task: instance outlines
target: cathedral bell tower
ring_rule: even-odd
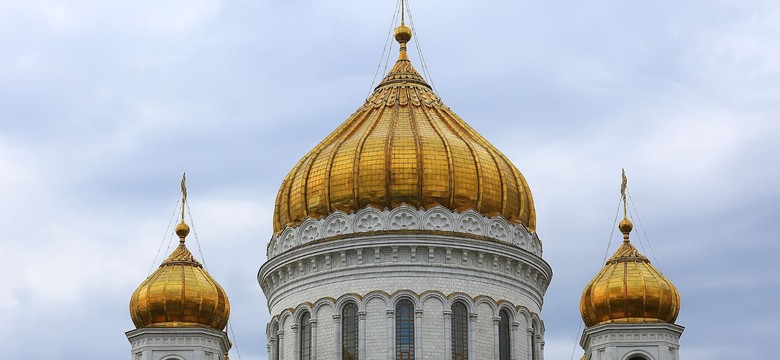
[[[674,324],[680,309],[680,296],[673,283],[651,264],[648,258],[639,252],[630,242],[629,235],[633,228],[633,224],[627,217],[625,188],[626,182],[624,173],[622,190],[624,213],[624,218],[618,226],[623,235],[623,242],[618,250],[607,261],[602,269],[584,289],[580,304],[580,312],[586,327],[580,342],[585,352],[583,359],[592,360],[678,360],[679,343],[684,327]]]
[[[191,230],[184,220],[184,210],[186,202],[185,178],[182,182],[182,219],[174,231],[179,238],[179,245],[159,267],[133,293],[129,305],[131,318],[136,328],[125,333],[131,344],[132,360],[227,360],[227,354],[231,344],[224,330],[228,322],[230,307],[226,293],[220,285],[210,276],[185,245],[185,239]]]

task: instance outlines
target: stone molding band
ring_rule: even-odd
[[[387,274],[388,269],[400,267],[422,276],[432,275],[431,271],[439,273],[466,274],[475,279],[490,279],[501,282],[519,291],[523,291],[536,300],[540,306],[552,276],[552,270],[543,259],[505,243],[463,237],[456,240],[450,237],[440,235],[391,233],[382,235],[367,234],[360,237],[340,238],[325,242],[320,242],[296,249],[268,261],[262,266],[258,274],[258,281],[268,298],[269,304],[274,304],[280,291],[283,293],[303,283],[316,282],[357,274],[368,277],[372,274]]]
[[[473,210],[468,210],[461,213],[439,206],[424,210],[404,204],[392,209],[379,210],[369,206],[349,215],[338,210],[321,219],[308,218],[296,227],[289,227],[272,237],[267,248],[267,258],[270,259],[289,250],[311,242],[333,237],[370,232],[401,230],[416,230],[460,233],[490,238],[516,246],[540,257],[542,256],[542,245],[536,233],[530,232],[521,224],[512,224],[501,216],[487,217]]]

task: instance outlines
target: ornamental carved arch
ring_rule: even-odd
[[[266,330],[266,336],[269,340],[270,339],[274,338],[277,334],[274,333],[274,329],[282,329],[282,327],[279,316],[274,316],[268,324],[267,323]]]
[[[392,294],[390,303],[391,303],[393,309],[395,309],[399,301],[406,299],[412,302],[415,309],[422,309],[422,304],[418,295],[414,292],[410,290],[400,290]]]
[[[390,211],[386,220],[385,229],[392,230],[417,230],[421,228],[421,220],[418,211],[413,207],[406,204],[403,204]]]
[[[382,230],[385,220],[385,214],[377,209],[370,206],[357,212],[352,225],[354,233]]]
[[[297,244],[300,245],[319,239],[321,236],[320,221],[316,220],[312,218],[306,218],[297,228]]]
[[[352,221],[348,215],[342,211],[338,210],[330,214],[323,222],[322,229],[321,228],[322,237],[329,237],[349,233],[352,231]]]
[[[274,256],[280,252],[278,248],[277,249],[278,240],[276,237],[272,237],[269,242],[267,246],[267,258],[273,257]]]
[[[286,309],[278,316],[280,327],[280,331],[284,331],[284,329],[288,328],[291,326],[290,322],[294,322],[294,317],[293,310],[291,309]]]
[[[515,226],[512,238],[512,242],[514,245],[527,250],[527,246],[530,236],[530,235],[523,225]]]
[[[444,294],[439,291],[434,290],[430,290],[422,293],[419,297],[420,298],[419,302],[424,305],[427,300],[432,299],[436,299],[441,303],[442,307],[446,307],[449,303],[448,298]]]
[[[488,225],[487,233],[489,237],[506,242],[511,242],[511,240],[513,233],[511,224],[504,218],[501,216],[497,216],[490,219]]]
[[[621,359],[622,360],[633,360],[639,358],[637,359],[646,360],[655,360],[655,357],[654,357],[649,353],[645,351],[637,349],[630,351],[624,355]]]
[[[305,303],[298,305],[295,309],[293,313],[294,324],[298,324],[300,322],[302,315],[306,313],[307,311],[310,315],[310,319],[314,319],[314,314],[316,313],[312,312],[312,308],[310,303]]]
[[[426,230],[443,231],[455,231],[454,218],[451,211],[440,206],[436,206],[424,212],[422,228]]]
[[[475,308],[482,304],[489,306],[492,312],[492,316],[497,316],[498,312],[498,308],[497,303],[494,299],[488,296],[481,296],[483,295],[476,297],[474,301],[475,307]]]
[[[182,356],[175,354],[169,354],[162,357],[162,360],[186,360],[186,358]]]
[[[391,303],[391,296],[387,293],[383,291],[379,290],[380,291],[374,291],[370,292],[364,296],[363,296],[362,300],[359,304],[359,309],[365,309],[367,304],[373,299],[381,299],[384,303],[387,308],[389,308]]]
[[[524,320],[526,327],[529,327],[531,323],[532,316],[530,311],[525,307],[521,305],[517,306],[517,310],[518,318],[520,318]]]
[[[484,216],[472,209],[468,209],[459,215],[458,220],[457,230],[463,232],[476,235],[486,236],[487,223]]]
[[[358,311],[365,311],[365,304],[363,300],[359,295],[351,293],[340,296],[334,305],[336,313],[341,314],[345,306],[350,303],[353,303],[358,306]]]
[[[543,336],[545,332],[544,323],[539,317],[537,313],[533,313],[531,323],[536,332],[536,334]]]
[[[280,234],[279,238],[280,240],[278,245],[279,253],[289,250],[297,246],[296,241],[296,232],[295,228],[288,227]]]
[[[327,297],[326,298],[322,298],[316,301],[312,307],[311,305],[312,311],[312,318],[316,318],[314,314],[317,314],[320,310],[322,308],[326,306],[330,306],[333,309],[335,309],[335,301],[333,298]]]
[[[500,316],[500,311],[504,310],[509,314],[510,318],[510,322],[517,322],[518,316],[517,308],[510,303],[504,300],[501,300],[497,303],[496,316]]]
[[[447,309],[451,309],[453,305],[457,302],[463,303],[467,309],[470,314],[476,313],[476,305],[474,301],[471,297],[464,293],[456,292],[448,296],[449,300],[447,304]]]

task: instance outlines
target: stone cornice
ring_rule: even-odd
[[[470,237],[488,239],[509,244],[527,251],[537,256],[542,257],[542,246],[536,234],[527,230],[522,224],[514,225],[499,215],[489,218],[473,210],[468,210],[461,213],[439,206],[425,210],[406,205],[402,205],[391,210],[381,210],[371,207],[366,207],[354,213],[347,214],[338,210],[321,219],[308,218],[296,227],[289,227],[272,237],[267,248],[268,259],[310,243],[330,240],[368,233],[395,231],[433,233],[451,233],[460,234]]]
[[[583,348],[587,346],[593,347],[608,342],[667,342],[677,344],[685,328],[679,325],[659,322],[660,323],[610,323],[593,326],[585,329],[581,335],[580,343]]]
[[[395,268],[422,274],[436,268],[449,268],[451,272],[469,271],[472,278],[501,283],[518,290],[526,292],[541,305],[543,297],[552,276],[552,269],[542,258],[507,243],[496,241],[487,241],[483,238],[474,238],[460,234],[445,235],[429,233],[409,233],[395,231],[384,233],[366,233],[355,236],[314,243],[291,250],[269,260],[262,266],[258,274],[258,281],[267,297],[270,305],[278,292],[305,283],[326,278],[342,276],[348,273],[358,273],[365,277],[375,273],[385,273]]]
[[[219,349],[224,353],[230,349],[230,343],[226,332],[204,327],[180,327],[176,328],[156,327],[147,327],[131,330],[126,332],[126,336],[131,344],[133,350],[148,347],[154,347],[163,345],[169,348],[185,349],[197,346],[208,348]]]

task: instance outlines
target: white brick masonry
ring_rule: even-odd
[[[450,218],[455,225],[461,215],[438,207],[434,214],[406,208],[410,216],[414,210],[418,217],[404,217],[406,228],[392,229],[393,214],[367,211],[383,219],[375,219],[377,230],[347,231],[323,238],[317,232],[332,222],[344,218],[322,219],[317,230],[302,231],[303,227],[312,225],[315,220],[308,220],[292,231],[313,237],[306,242],[290,243],[289,247],[279,247],[278,242],[271,247],[277,249],[259,271],[258,280],[267,298],[272,320],[268,325],[269,359],[298,360],[300,315],[306,312],[312,313],[314,360],[341,360],[341,310],[349,301],[357,304],[359,312],[359,354],[361,360],[376,359],[395,360],[395,303],[402,298],[410,299],[415,305],[415,339],[416,359],[442,360],[451,358],[449,314],[453,302],[462,301],[469,310],[469,360],[497,360],[497,321],[500,309],[507,309],[511,317],[511,360],[530,360],[530,336],[536,336],[541,341],[544,331],[539,315],[543,304],[543,297],[552,276],[551,268],[541,257],[541,245],[534,234],[523,233],[523,246],[509,238],[502,240],[479,232],[474,226],[491,224],[491,219],[470,222],[472,232],[440,231],[421,229],[422,225],[409,225],[412,220],[425,222],[426,216],[442,215],[437,219]],[[278,322],[280,331],[279,357],[272,351],[276,335],[271,331]],[[534,322],[538,324],[535,334],[526,331]],[[358,229],[359,220],[351,219],[352,229]],[[537,360],[543,358],[540,345]]]
[[[150,327],[128,331],[126,335],[131,344],[132,360],[223,360],[230,347],[230,343],[225,332],[204,327],[170,328],[156,328]]]
[[[622,323],[598,325],[585,329],[580,343],[585,351],[588,360],[627,360],[635,358],[645,360],[679,360],[679,339],[685,328],[676,324],[658,323],[632,324]]]

